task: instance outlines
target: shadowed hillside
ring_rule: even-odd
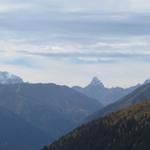
[[[0,106],[6,108],[19,116],[28,122],[32,125],[38,128],[47,133],[51,136],[50,137],[51,141],[52,141],[68,132],[74,128],[77,127],[78,123],[84,118],[101,108],[101,104],[97,101],[88,97],[65,86],[60,86],[53,84],[35,84],[21,83],[23,84],[0,85]]]
[[[150,148],[150,102],[146,101],[146,102],[132,106],[123,110],[111,114],[103,118],[98,119],[80,127],[49,146],[48,150],[149,150]]]
[[[35,150],[43,146],[43,142],[44,143],[46,144],[48,141],[48,135],[46,134],[38,128],[35,127],[30,124],[26,121],[19,117],[19,116],[4,108],[0,107],[0,150],[8,150],[12,148],[14,150]]]

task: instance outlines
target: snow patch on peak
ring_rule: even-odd
[[[0,84],[18,84],[23,83],[23,80],[19,77],[15,75],[8,72],[6,72],[0,71]]]

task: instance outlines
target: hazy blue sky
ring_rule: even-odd
[[[129,86],[138,83],[150,78],[150,0],[0,0],[0,70],[10,71],[23,77],[25,81],[34,82],[54,82],[59,84],[76,85],[76,84],[83,85],[87,84],[90,79],[94,76],[98,76],[107,86]]]

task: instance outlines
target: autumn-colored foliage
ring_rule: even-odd
[[[132,106],[127,108],[111,114],[103,118],[98,119],[80,127],[75,130],[49,146],[47,150],[150,150],[150,102],[146,100],[146,102]]]

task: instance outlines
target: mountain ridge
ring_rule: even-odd
[[[92,98],[96,99],[105,106],[110,104],[113,103],[118,100],[122,97],[130,93],[136,89],[137,88],[141,86],[142,85],[138,84],[134,86],[127,88],[115,87],[109,88],[105,87],[103,83],[96,77],[94,77],[90,83],[86,86],[82,88],[83,87],[77,86],[72,87],[73,89],[86,95]]]
[[[145,100],[150,100],[150,83],[146,84],[144,84],[129,94],[123,97],[114,103],[111,104],[103,108],[97,112],[87,118],[87,122],[88,121],[104,116],[108,114],[116,111],[125,107],[130,106],[130,105],[139,103]]]
[[[11,111],[20,116],[34,126],[49,134],[52,141],[58,138],[71,130],[76,127],[77,127],[78,123],[86,117],[100,109],[102,106],[98,101],[90,98],[66,86],[61,86],[54,84],[37,84],[21,83],[23,84],[0,85],[0,106],[1,106]]]

